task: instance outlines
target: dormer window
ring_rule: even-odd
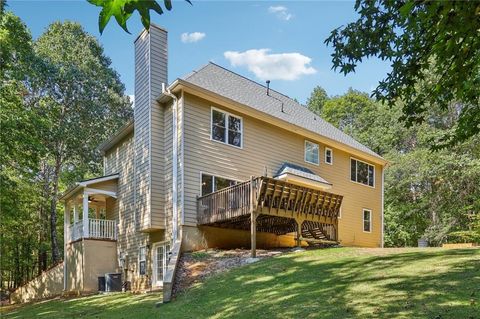
[[[211,115],[211,139],[219,142],[241,148],[242,144],[243,127],[242,118],[233,115],[229,113],[212,108]]]
[[[333,153],[332,149],[331,149],[327,147],[325,147],[325,163],[328,164],[332,165],[333,163]]]

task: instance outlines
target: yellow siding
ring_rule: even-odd
[[[185,95],[185,121],[184,128],[185,132],[184,147],[185,183],[184,188],[185,204],[185,226],[196,226],[196,196],[200,196],[200,172],[241,180],[246,180],[252,175],[258,176],[267,171],[269,176],[273,176],[284,162],[289,162],[306,167],[333,184],[331,192],[344,196],[341,219],[339,221],[339,237],[342,244],[347,245],[369,246],[373,247],[381,245],[381,216],[382,212],[381,201],[381,165],[375,165],[375,188],[350,182],[350,154],[327,145],[314,141],[320,145],[320,165],[309,164],[304,161],[304,137],[281,128],[258,120],[245,114],[232,113],[243,117],[243,148],[241,149],[210,140],[210,118],[211,106],[229,111],[225,106],[213,105],[207,101],[190,95]],[[363,233],[363,220],[362,211],[364,207],[372,210],[372,233]],[[333,165],[324,164],[324,150],[325,146],[333,149]]]

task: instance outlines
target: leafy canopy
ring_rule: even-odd
[[[87,0],[92,4],[102,7],[99,17],[99,29],[101,34],[113,15],[117,22],[128,34],[127,21],[136,10],[140,15],[143,26],[148,30],[150,25],[150,10],[153,10],[160,15],[163,14],[163,10],[156,0]],[[164,0],[164,6],[169,12],[172,8],[172,0]],[[190,4],[191,4],[191,0],[184,0]]]
[[[440,145],[454,144],[463,141],[480,132],[480,34],[480,1],[429,1],[357,0],[354,8],[360,15],[357,21],[333,30],[325,42],[335,47],[332,56],[333,68],[338,69],[345,74],[354,72],[357,66],[363,59],[375,56],[391,62],[392,71],[379,84],[373,93],[376,98],[392,106],[400,100],[404,102],[402,119],[409,125],[423,122],[431,105],[438,105],[442,109],[446,109],[451,101],[458,101],[460,115],[455,127],[438,141]]]
[[[313,90],[310,96],[307,101],[307,105],[308,109],[315,113],[320,115],[322,111],[322,109],[325,103],[329,98],[327,92],[322,87],[318,86],[316,86]]]

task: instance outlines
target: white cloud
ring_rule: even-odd
[[[299,53],[289,53],[271,54],[269,53],[270,49],[252,49],[244,52],[232,51],[224,52],[224,56],[230,63],[234,67],[241,66],[245,66],[261,80],[295,80],[304,75],[313,74],[317,72],[310,64],[312,59]]]
[[[284,6],[271,6],[268,8],[268,12],[276,15],[276,17],[282,20],[288,21],[294,16],[287,10],[289,9]]]
[[[135,95],[128,95],[129,99],[130,97],[130,102],[132,103],[132,107],[134,107],[135,101]]]
[[[203,39],[206,35],[205,33],[201,32],[193,32],[191,33],[185,33],[181,34],[181,41],[184,43],[194,43],[199,41]]]

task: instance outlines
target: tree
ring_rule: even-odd
[[[1,212],[0,227],[1,257],[0,290],[16,287],[27,279],[32,277],[36,269],[33,257],[35,251],[40,256],[40,247],[37,235],[43,227],[42,220],[38,218],[37,210],[40,199],[40,191],[36,178],[37,167],[44,150],[36,134],[38,129],[42,128],[42,120],[34,111],[28,101],[28,92],[30,80],[37,61],[34,55],[31,36],[28,30],[21,20],[10,12],[3,12],[0,16],[0,62],[0,77],[1,81],[0,90],[0,195],[0,204]]]
[[[75,181],[101,173],[99,154],[94,151],[97,145],[131,117],[132,110],[118,75],[110,66],[110,61],[96,39],[84,32],[77,23],[53,23],[37,41],[32,40],[30,33],[23,22],[11,12],[4,12],[0,17],[0,81],[0,125],[0,206],[1,210],[0,229],[0,263],[0,289],[14,289],[60,259],[63,240],[61,218],[58,214],[58,195]]]
[[[34,46],[36,55],[42,62],[40,74],[33,86],[33,96],[37,113],[42,115],[46,123],[44,130],[38,133],[43,144],[48,151],[41,164],[41,174],[49,191],[50,233],[52,249],[52,263],[60,260],[57,231],[57,209],[60,179],[67,163],[72,167],[82,166],[86,162],[91,171],[98,171],[98,155],[93,152],[99,141],[103,140],[131,116],[131,109],[122,84],[117,73],[110,67],[111,61],[103,54],[103,49],[95,38],[87,34],[79,24],[69,22],[61,23],[57,22],[50,25],[44,34],[39,37]]]
[[[316,86],[313,90],[310,96],[307,101],[307,105],[308,109],[315,113],[320,115],[322,111],[322,109],[325,103],[329,98],[326,91],[321,87],[320,86]]]
[[[360,16],[357,21],[333,30],[325,42],[333,46],[334,50],[332,56],[333,68],[347,74],[355,71],[357,65],[365,58],[375,56],[391,62],[392,71],[379,84],[373,94],[378,100],[386,102],[392,107],[401,100],[403,104],[403,119],[409,126],[425,121],[429,108],[435,105],[445,111],[453,100],[459,104],[460,116],[452,130],[444,134],[438,142],[439,146],[451,145],[464,141],[480,132],[480,44],[478,31],[480,15],[480,1],[424,1],[356,0],[355,9]]]
[[[127,21],[136,10],[140,14],[142,25],[148,30],[150,26],[150,10],[154,11],[160,15],[164,12],[162,8],[156,0],[87,0],[92,4],[102,7],[99,17],[99,29],[101,34],[113,15],[117,22],[125,31],[129,33],[127,26]],[[164,0],[165,9],[169,11],[172,9],[172,0]],[[190,4],[192,4],[190,0],[184,0]]]
[[[435,152],[431,152],[431,140],[450,132],[459,120],[458,103],[450,103],[445,110],[433,104],[427,111],[425,123],[413,125],[407,129],[399,120],[402,115],[403,104],[400,102],[391,107],[383,103],[374,100],[364,93],[350,89],[345,94],[330,98],[322,108],[320,116],[381,155],[389,161],[385,174],[385,246],[415,246],[419,237],[425,237],[431,245],[438,245],[447,240],[456,240],[476,238],[480,235],[480,178],[480,136],[473,137],[468,140]]]

